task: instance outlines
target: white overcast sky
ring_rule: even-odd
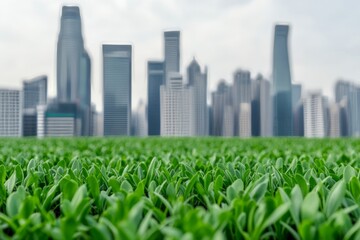
[[[56,90],[55,66],[57,37],[59,29],[61,9],[62,5],[80,5],[85,45],[92,59],[92,98],[98,109],[102,110],[102,71],[101,44],[108,42],[130,43],[134,45],[132,105],[134,109],[141,98],[146,100],[146,60],[151,59],[163,59],[163,31],[169,29],[181,29],[181,62],[183,74],[194,55],[202,66],[207,65],[209,69],[209,90],[215,89],[219,79],[223,78],[232,83],[233,72],[238,68],[250,70],[253,76],[260,72],[269,79],[271,72],[273,36],[275,23],[287,23],[291,25],[290,34],[290,56],[292,68],[292,80],[303,84],[307,90],[322,90],[325,95],[332,96],[334,83],[338,78],[360,81],[360,0],[354,0],[83,0],[77,1],[31,0],[0,0],[0,87],[21,88],[22,81],[44,73],[49,76],[49,95],[54,97]]]

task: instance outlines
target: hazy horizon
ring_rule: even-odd
[[[195,56],[202,68],[207,65],[209,69],[208,92],[213,91],[220,79],[224,78],[230,84],[233,80],[233,72],[239,68],[250,71],[254,78],[259,72],[267,78],[271,77],[274,26],[278,23],[286,23],[290,25],[289,45],[292,81],[303,84],[306,90],[322,90],[323,94],[332,98],[334,83],[339,78],[360,82],[360,34],[356,24],[359,20],[360,3],[354,0],[336,1],[321,0],[314,2],[308,0],[297,2],[282,0],[278,1],[250,0],[199,0],[195,2],[190,0],[177,1],[173,0],[128,0],[120,1],[110,0],[101,2],[93,0],[67,1],[56,2],[43,0],[3,0],[0,5],[0,87],[21,88],[23,80],[46,74],[49,79],[49,97],[56,96],[56,46],[60,25],[61,5],[75,5],[80,7],[85,47],[92,58],[92,100],[97,106],[97,110],[102,110],[102,66],[101,43],[131,43],[133,47],[132,109],[135,109],[140,98],[146,101],[146,87],[147,83],[146,64],[148,60],[163,60],[163,31],[173,29],[181,31],[181,69],[184,76],[186,67]]]

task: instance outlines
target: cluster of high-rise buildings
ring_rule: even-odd
[[[360,136],[360,86],[350,81],[339,80],[335,87],[335,101],[332,102],[319,91],[303,93],[301,84],[292,83],[288,44],[289,25],[275,25],[272,77],[268,79],[259,74],[254,77],[249,71],[242,69],[235,70],[231,84],[221,78],[215,91],[208,97],[208,70],[206,66],[201,67],[195,58],[189,64],[185,72],[181,71],[180,60],[181,50],[180,46],[181,36],[180,31],[167,31],[163,32],[164,44],[164,54],[162,59],[147,62],[147,102],[141,101],[136,109],[132,112],[131,101],[133,62],[132,45],[122,44],[102,44],[103,114],[97,113],[91,101],[91,60],[84,46],[79,7],[63,6],[57,46],[56,76],[57,96],[48,100],[48,76],[40,76],[23,82],[22,90],[0,89],[0,136],[35,136],[39,137],[56,136],[131,136],[234,136],[243,137],[260,136],[264,137],[275,136],[335,137],[346,136]]]

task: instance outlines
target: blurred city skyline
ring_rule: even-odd
[[[215,89],[220,79],[225,79],[228,83],[233,82],[233,73],[239,68],[250,71],[253,78],[260,72],[267,78],[271,77],[274,27],[276,23],[286,22],[290,25],[289,48],[292,80],[304,85],[305,91],[321,89],[324,94],[333,98],[335,80],[341,78],[358,82],[360,74],[358,66],[360,59],[360,31],[355,27],[360,18],[357,13],[360,8],[360,3],[354,0],[339,1],[329,1],[321,0],[314,3],[310,1],[293,2],[285,1],[239,0],[213,0],[209,1],[201,0],[195,3],[189,0],[181,1],[156,0],[108,1],[62,1],[56,2],[41,0],[28,1],[22,0],[17,1],[3,0],[0,5],[0,87],[20,89],[23,80],[44,74],[49,77],[49,97],[56,96],[56,44],[60,26],[61,5],[74,5],[80,7],[83,30],[84,43],[92,60],[92,99],[98,110],[102,110],[102,73],[101,44],[110,42],[121,43],[130,43],[134,46],[132,93],[132,108],[135,109],[140,98],[146,101],[146,64],[149,59],[163,60],[163,30],[176,29],[181,31],[181,49],[180,64],[182,73],[195,56],[201,65],[207,65],[209,69],[208,80],[208,94]]]

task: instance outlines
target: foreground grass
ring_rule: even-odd
[[[122,139],[58,139],[30,140],[0,139],[0,239],[192,239],[360,239],[360,184],[359,177],[360,155],[360,142],[356,140],[258,139],[243,140],[235,139],[163,139],[157,138],[143,139],[126,138]]]

